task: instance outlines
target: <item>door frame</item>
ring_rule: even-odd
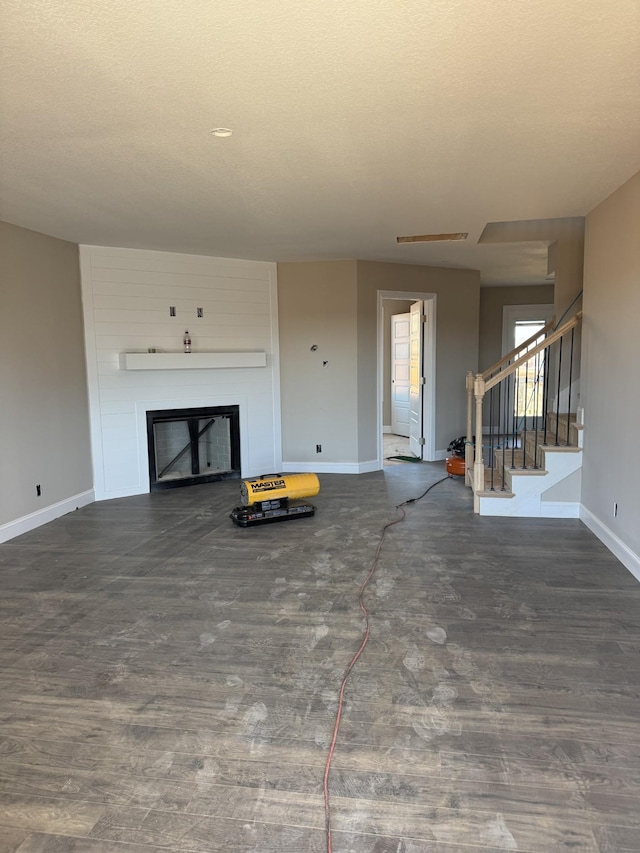
[[[503,310],[502,333],[502,357],[513,349],[514,345],[511,341],[511,332],[516,322],[521,321],[544,319],[545,316],[548,321],[553,316],[554,310],[554,305],[547,303],[542,303],[538,304],[504,305]],[[542,313],[543,317],[538,316]]]
[[[417,300],[410,305],[410,353],[409,366],[410,370],[409,393],[409,452],[421,460],[424,458],[425,431],[424,416],[424,390],[426,382],[424,348],[426,333],[426,303],[422,300]]]
[[[537,304],[503,305],[502,345],[502,357],[512,351],[515,345],[515,338],[512,334],[516,323],[520,321],[543,321],[548,322],[554,314],[555,306],[550,303],[541,303]],[[525,417],[523,418],[528,428],[534,429],[534,421],[538,420],[537,416]],[[507,379],[513,400],[514,382],[514,374]],[[531,421],[531,427],[526,423]]]
[[[378,351],[377,368],[377,422],[378,450],[377,465],[378,469],[383,469],[383,402],[385,393],[384,384],[384,330],[383,303],[388,300],[409,301],[423,300],[426,318],[423,330],[423,353],[425,385],[423,396],[423,435],[425,439],[422,458],[426,461],[437,461],[435,429],[436,397],[436,297],[435,293],[379,290],[377,302]]]

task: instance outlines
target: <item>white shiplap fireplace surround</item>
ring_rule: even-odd
[[[276,274],[276,264],[131,249],[80,246],[80,255],[95,491],[96,501],[149,492],[146,411],[239,405],[241,470],[243,478],[282,469],[281,444]],[[125,353],[147,353],[150,348],[163,356],[155,363],[151,354],[142,359],[143,369],[135,369],[140,360],[126,358]],[[183,351],[184,330],[190,330],[194,362]],[[227,354],[219,358],[199,354]],[[259,366],[225,366],[231,364]]]

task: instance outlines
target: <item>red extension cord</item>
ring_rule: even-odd
[[[327,853],[332,853],[331,827],[329,793],[329,776],[340,725],[344,701],[344,694],[349,675],[363,652],[368,642],[370,634],[369,614],[363,599],[365,591],[377,568],[387,529],[405,520],[406,514],[403,508],[406,504],[414,503],[421,499],[435,486],[450,478],[446,476],[430,485],[418,498],[408,499],[395,508],[401,512],[400,517],[384,525],[371,567],[359,590],[358,603],[365,620],[365,629],[361,644],[348,665],[343,676],[340,687],[338,699],[338,705],[332,738],[325,766],[323,783],[326,833],[327,845]]]

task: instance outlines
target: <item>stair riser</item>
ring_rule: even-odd
[[[571,420],[567,421],[567,414],[557,416],[554,412],[547,415],[547,431],[546,442],[549,444],[555,444],[556,440],[556,425],[558,432],[558,442],[563,443],[567,443],[574,446],[578,446],[578,441],[579,431],[575,424],[575,415],[570,416]],[[540,440],[544,440],[544,436]]]
[[[505,471],[507,485],[514,493],[513,497],[508,499],[502,498],[498,490],[495,495],[478,497],[478,510],[481,515],[539,517],[545,513],[545,506],[541,499],[541,495],[554,485],[572,474],[581,467],[582,453],[573,451],[556,451],[547,455],[547,473],[537,475]],[[495,486],[499,490],[499,482]]]
[[[510,479],[512,468],[512,459],[514,463],[514,471],[523,471],[523,463],[522,451],[517,451],[514,455],[509,449],[505,454],[505,482],[510,484]],[[526,467],[524,470],[531,471],[545,471],[545,456],[544,451],[538,448],[537,456],[534,461],[533,448],[526,454]],[[496,474],[495,476],[501,480],[503,467],[502,452],[495,452],[494,461]]]
[[[537,434],[535,430],[527,430],[526,435],[526,439],[536,440],[536,435],[539,443],[555,444],[556,439],[555,426],[551,429],[548,424],[546,434],[543,429],[538,429]],[[564,444],[577,445],[578,441],[579,430],[572,424],[568,430],[565,424],[564,427],[558,429],[558,442]]]

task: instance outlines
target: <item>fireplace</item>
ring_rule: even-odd
[[[215,407],[146,411],[150,488],[152,492],[167,489],[240,477],[240,447],[239,406]]]

